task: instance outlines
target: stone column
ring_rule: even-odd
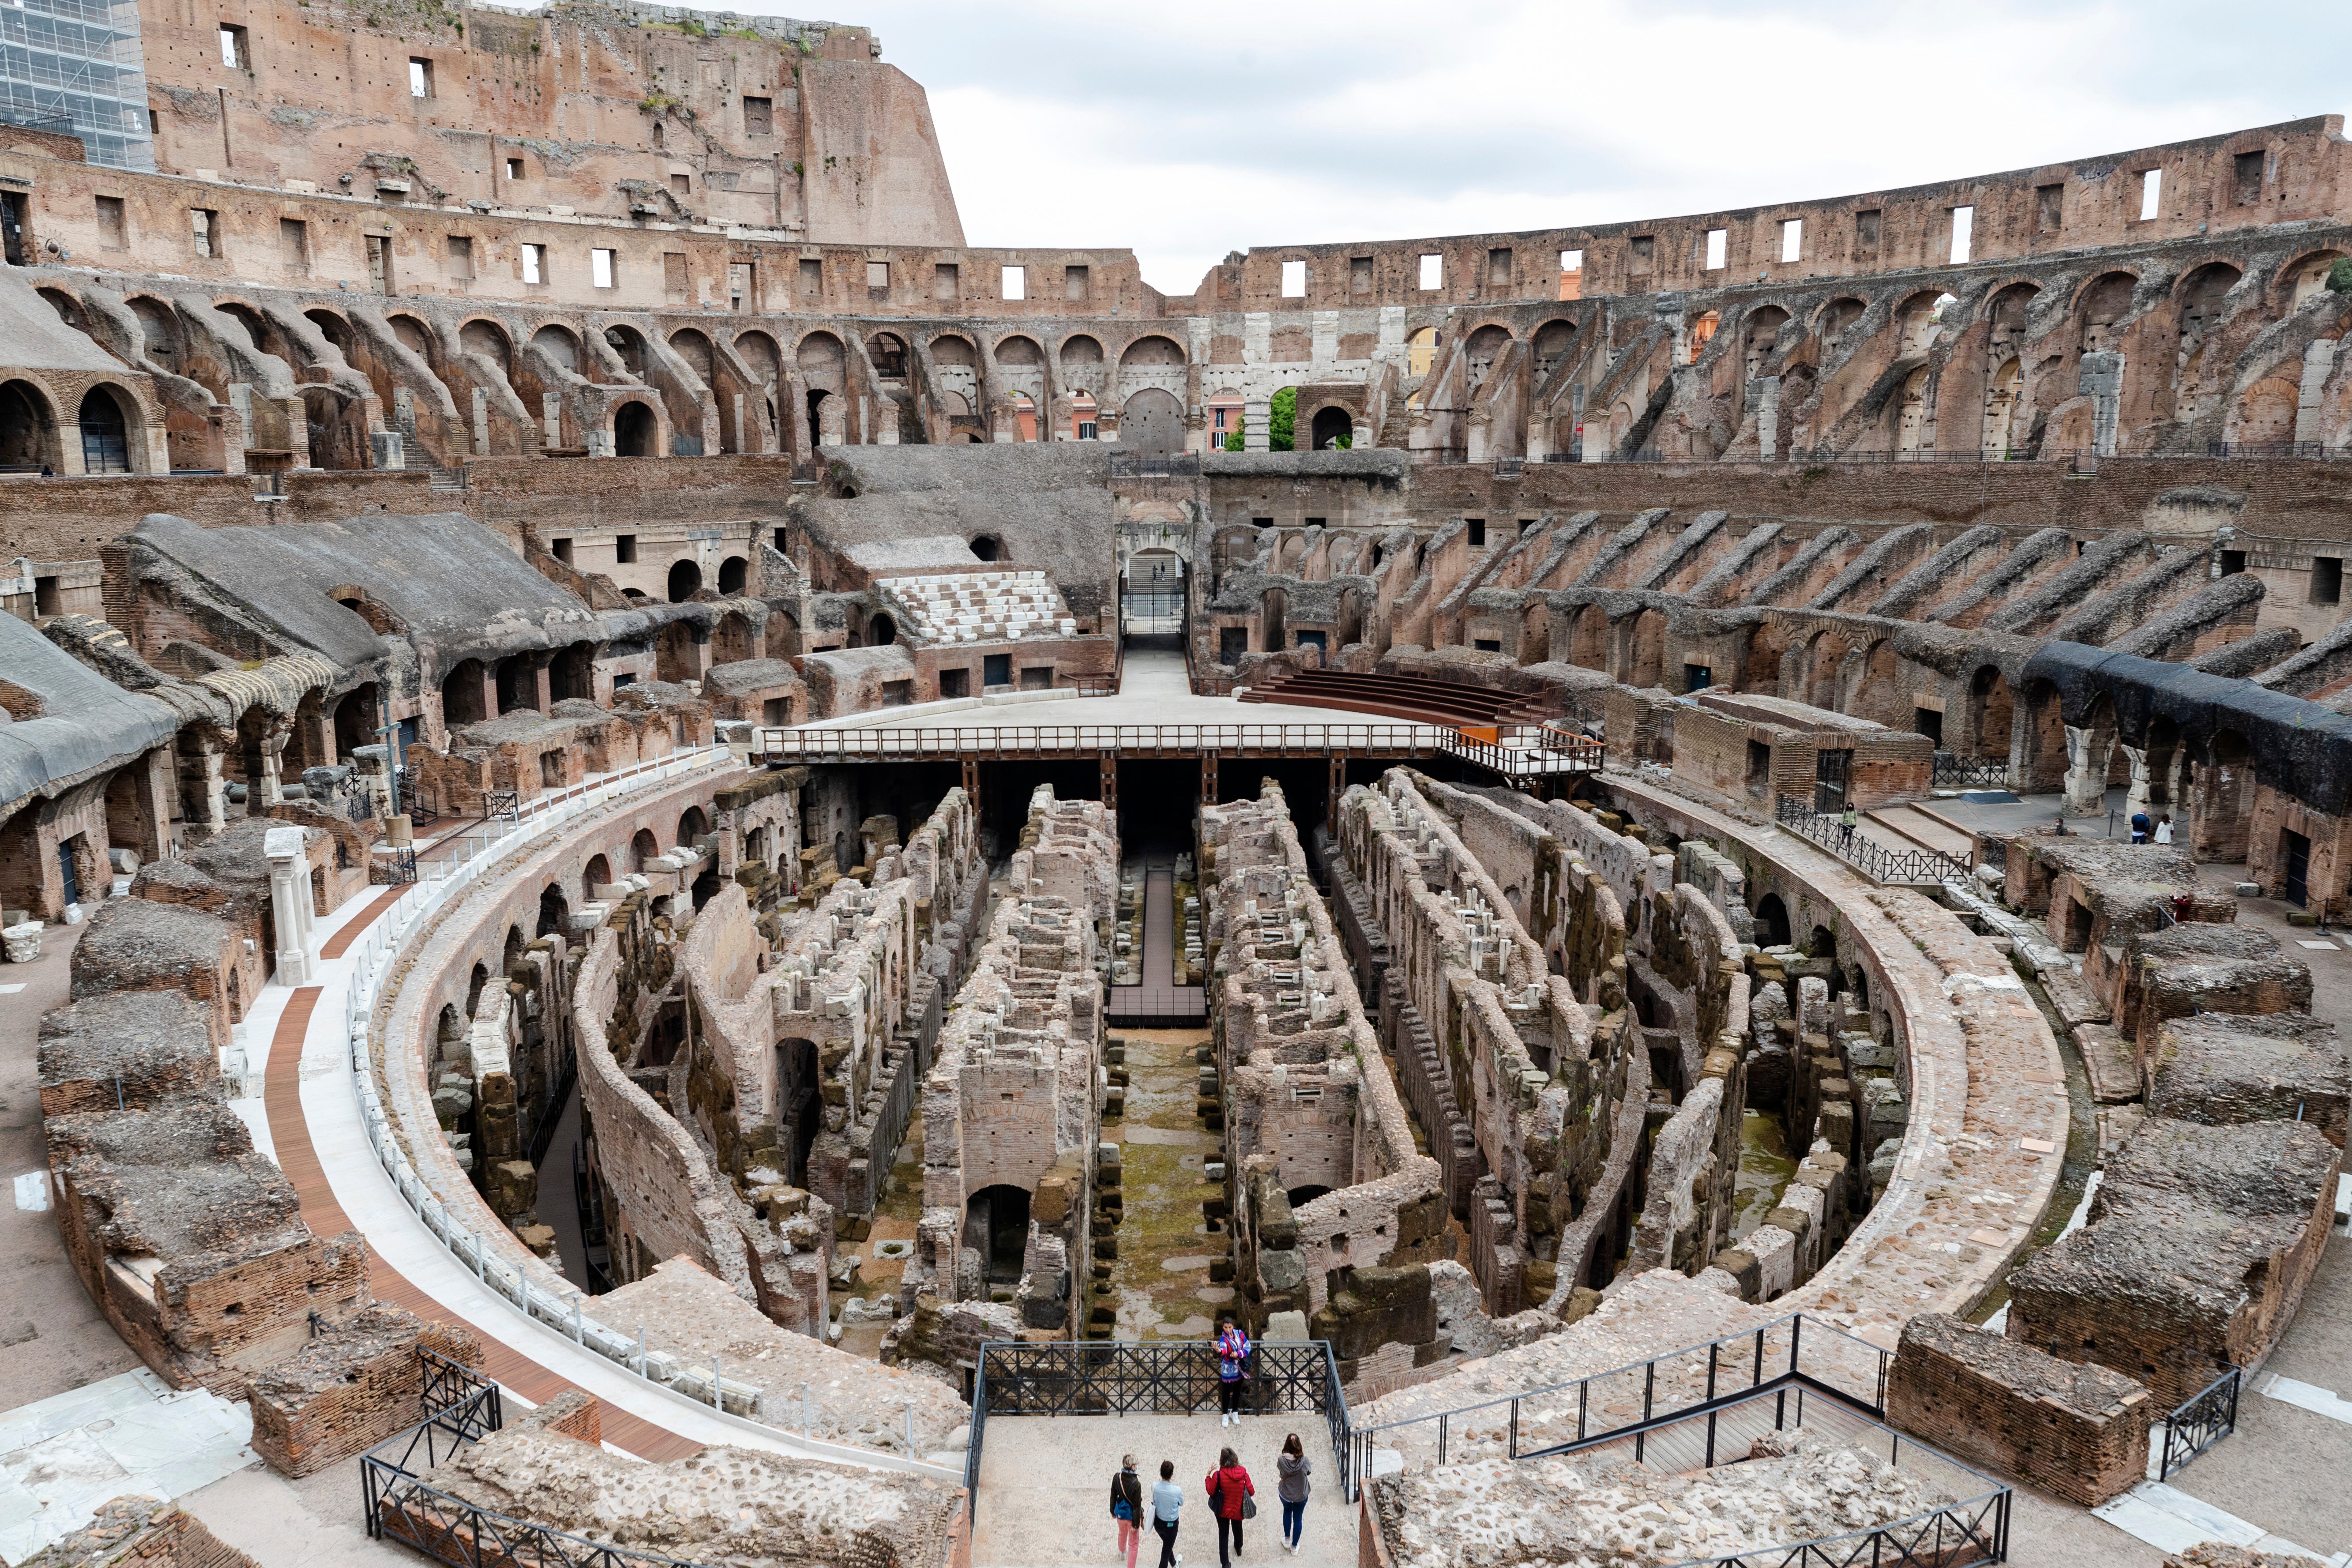
[[[278,943],[275,954],[275,977],[289,987],[309,984],[312,978],[313,913],[305,848],[307,830],[299,826],[270,828],[264,837],[264,856],[269,861],[272,901]]]

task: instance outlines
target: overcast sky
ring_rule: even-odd
[[[1003,0],[993,4],[834,0],[836,20],[872,26],[891,61],[926,86],[971,244],[1131,247],[1156,288],[1186,294],[1225,252],[1258,245],[1406,237],[1620,220],[1836,195],[2080,157],[2343,110],[2352,96],[2352,7],[2296,4],[1903,3],[1569,0],[1452,5],[1369,0],[1174,5]]]

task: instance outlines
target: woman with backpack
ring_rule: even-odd
[[[1207,1475],[1205,1485],[1212,1510],[1217,1521],[1220,1558],[1223,1568],[1231,1568],[1232,1555],[1243,1552],[1244,1521],[1255,1516],[1254,1484],[1231,1447],[1222,1448],[1218,1467]]]
[[[1251,1344],[1245,1332],[1237,1327],[1230,1312],[1221,1316],[1220,1329],[1213,1343],[1220,1377],[1221,1425],[1238,1425],[1241,1401],[1246,1380],[1246,1363]]]
[[[1118,1523],[1117,1554],[1124,1558],[1126,1568],[1136,1568],[1143,1507],[1143,1493],[1133,1454],[1122,1458],[1122,1468],[1114,1477],[1111,1484],[1110,1512]]]
[[[1310,1491],[1309,1479],[1311,1462],[1305,1455],[1301,1439],[1294,1433],[1288,1435],[1277,1460],[1278,1494],[1283,1509],[1283,1532],[1286,1547],[1294,1556],[1299,1553],[1303,1529],[1303,1511]]]

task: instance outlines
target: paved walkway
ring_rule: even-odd
[[[1214,1412],[1191,1415],[992,1416],[984,1426],[973,1559],[976,1568],[1048,1568],[1076,1564],[1105,1568],[1113,1562],[1117,1530],[1109,1512],[1109,1485],[1124,1454],[1134,1454],[1148,1499],[1163,1458],[1175,1464],[1174,1482],[1184,1490],[1177,1549],[1191,1568],[1216,1561],[1216,1530],[1206,1502],[1204,1480],[1223,1446],[1232,1445],[1256,1488],[1259,1515],[1246,1523],[1244,1564],[1295,1561],[1309,1568],[1356,1568],[1359,1549],[1356,1509],[1341,1501],[1325,1418],[1315,1413],[1246,1417],[1238,1428],[1221,1426]],[[1281,1520],[1276,1461],[1286,1435],[1296,1432],[1313,1467],[1301,1553],[1293,1560],[1279,1549]],[[1147,1527],[1138,1568],[1151,1568],[1158,1561],[1158,1537]]]
[[[1177,924],[1173,905],[1174,855],[1161,850],[1145,856],[1144,932],[1138,973],[1141,978],[1138,985],[1110,987],[1107,1012],[1113,1017],[1139,1017],[1186,1021],[1205,1016],[1204,989],[1200,986],[1177,987],[1172,984],[1174,946]]]

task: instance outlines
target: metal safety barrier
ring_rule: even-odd
[[[1774,817],[1778,825],[1843,858],[1878,882],[1912,885],[1938,883],[1950,879],[1965,879],[1969,874],[1969,866],[1954,856],[1930,849],[1895,850],[1866,836],[1859,826],[1847,827],[1840,819],[1819,813],[1794,796],[1779,796]]]
[[[2009,760],[2005,757],[1994,758],[1961,757],[1952,752],[1937,751],[1934,756],[1930,787],[1951,789],[2008,789],[2010,785]]]
[[[2233,1366],[2164,1417],[2158,1480],[2168,1480],[2174,1474],[2234,1430],[2242,1377],[2242,1370]]]

